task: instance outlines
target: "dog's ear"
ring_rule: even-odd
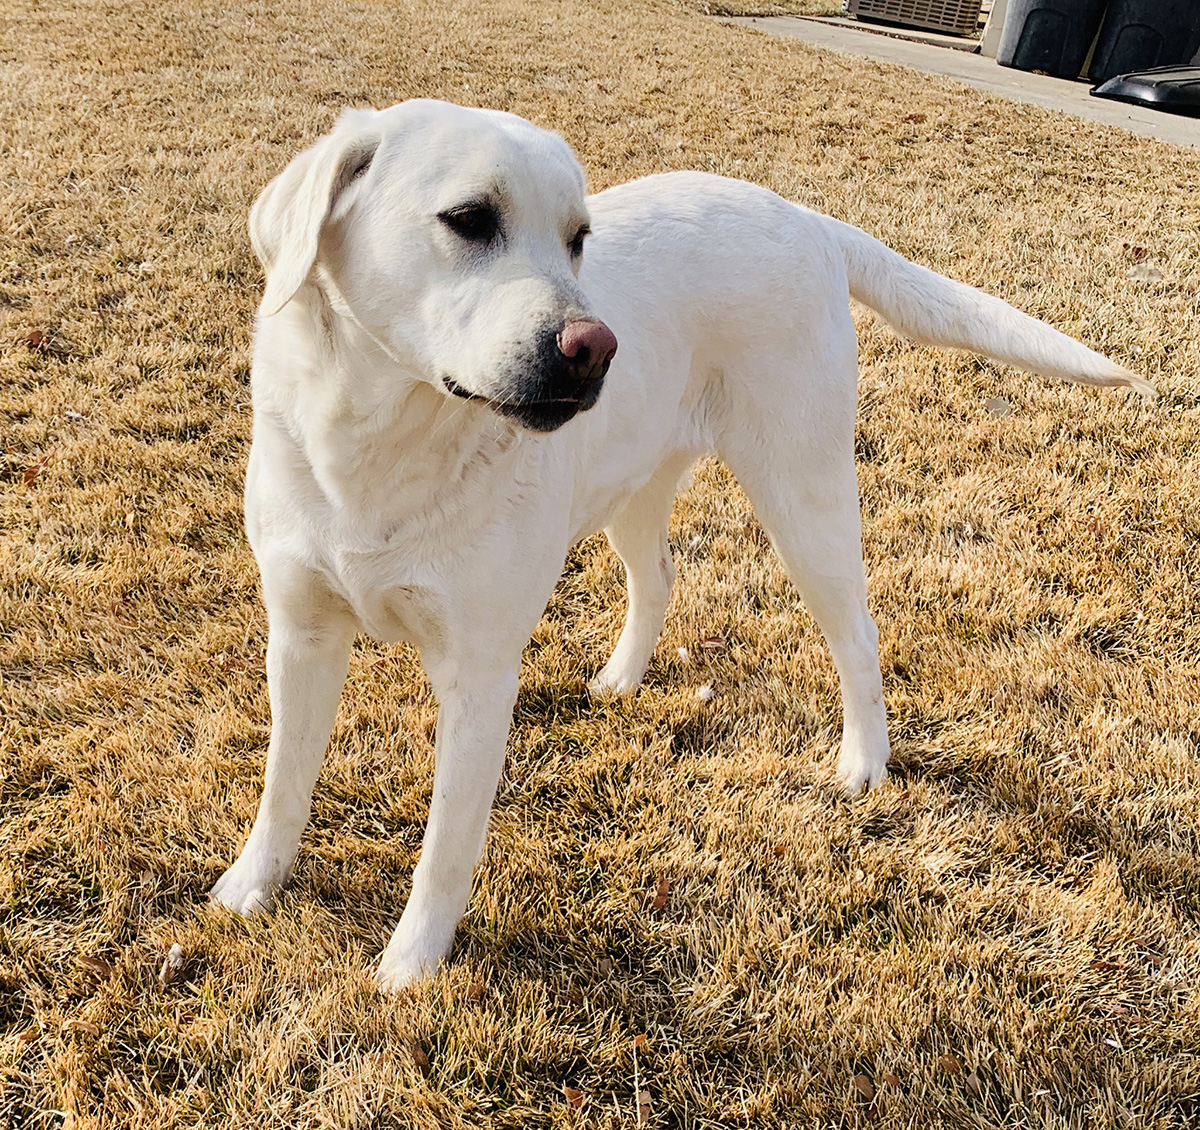
[[[262,192],[251,209],[249,224],[252,245],[267,275],[261,310],[268,316],[281,310],[304,283],[316,259],[321,232],[342,193],[350,183],[368,169],[382,138],[370,125],[376,115],[370,111],[345,110],[333,131],[296,157]]]

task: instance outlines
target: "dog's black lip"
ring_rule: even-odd
[[[518,410],[556,404],[579,404],[583,403],[583,397],[566,397],[541,399],[525,401],[500,403],[466,389],[448,376],[443,376],[443,382],[448,391],[455,396],[467,400],[478,401],[503,411],[512,410]]]
[[[487,398],[475,393],[471,392],[460,385],[449,376],[442,376],[443,384],[452,395],[468,400],[484,401],[490,403]]]

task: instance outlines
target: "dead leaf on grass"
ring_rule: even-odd
[[[869,1103],[875,1096],[875,1088],[873,1083],[869,1076],[860,1073],[855,1075],[853,1080],[855,1089],[860,1097]]]
[[[664,875],[659,875],[657,881],[657,890],[651,906],[652,911],[657,912],[662,911],[667,905],[668,897],[670,886],[669,879]]]
[[[724,637],[716,636],[712,636],[701,641],[700,646],[704,651],[715,652],[724,649],[727,645],[727,641]]]
[[[973,1070],[965,1079],[965,1083],[969,1091],[976,1097],[982,1097],[983,1091],[982,1083],[977,1073]]]
[[[41,329],[33,329],[26,334],[24,340],[26,346],[30,349],[34,350],[41,349],[46,344],[47,336]]]
[[[568,1085],[564,1085],[564,1095],[567,1102],[571,1107],[578,1110],[582,1107],[584,1097],[583,1092]]]
[[[635,1049],[638,1049],[644,1046],[647,1040],[647,1037],[645,1033],[640,1033],[635,1036],[633,1041]]]
[[[939,1057],[938,1062],[943,1071],[954,1074],[961,1073],[962,1069],[960,1061],[952,1054],[947,1053]]]
[[[94,1037],[99,1037],[100,1028],[95,1023],[81,1019],[68,1019],[62,1023],[62,1029],[64,1032],[71,1031],[78,1031],[86,1033]]]
[[[159,981],[161,986],[165,987],[176,979],[182,971],[185,963],[185,956],[181,946],[176,942],[171,947],[164,961],[159,973]]]
[[[890,1072],[883,1072],[881,1076],[882,1080],[889,1086],[894,1087],[900,1087],[901,1081],[898,1076]]]
[[[46,453],[33,464],[26,468],[22,477],[23,483],[27,486],[33,483],[48,465],[51,457],[50,453]]]
[[[606,977],[612,973],[614,968],[614,964],[612,960],[606,957],[600,960],[598,964],[598,970],[602,976]]]
[[[89,955],[79,955],[77,959],[81,965],[105,978],[111,977],[116,971],[115,967],[109,962],[97,956]]]
[[[652,1096],[648,1090],[643,1090],[638,1092],[638,1113],[637,1126],[643,1126],[649,1124],[652,1106],[651,1102]]]
[[[37,1039],[41,1035],[38,1025],[32,1025],[18,1035],[17,1039],[23,1043],[27,1043]]]
[[[428,1078],[431,1071],[431,1063],[426,1053],[419,1043],[415,1039],[410,1042],[410,1051],[414,1064],[424,1078]]]
[[[468,987],[466,995],[468,1001],[474,1003],[481,1001],[485,994],[486,990],[484,985],[481,981],[476,980]]]

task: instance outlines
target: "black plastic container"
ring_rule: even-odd
[[[1091,94],[1099,97],[1110,98],[1158,110],[1200,118],[1200,66],[1169,65],[1143,72],[1125,73],[1114,77],[1092,90]]]
[[[1196,0],[1110,0],[1087,76],[1094,83],[1102,83],[1115,75],[1189,62],[1200,46],[1200,2]]]
[[[1056,77],[1078,78],[1100,24],[1106,0],[1010,0],[997,53],[998,64],[1028,71],[1041,71]]]

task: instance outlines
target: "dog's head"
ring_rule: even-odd
[[[331,133],[294,159],[257,199],[250,217],[251,239],[268,277],[260,315],[272,316],[294,299],[327,302],[335,315],[349,318],[407,371],[451,396],[479,401],[535,430],[551,431],[594,404],[618,343],[584,298],[577,281],[588,228],[584,174],[566,142],[516,116],[417,99],[382,111],[345,111]]]

